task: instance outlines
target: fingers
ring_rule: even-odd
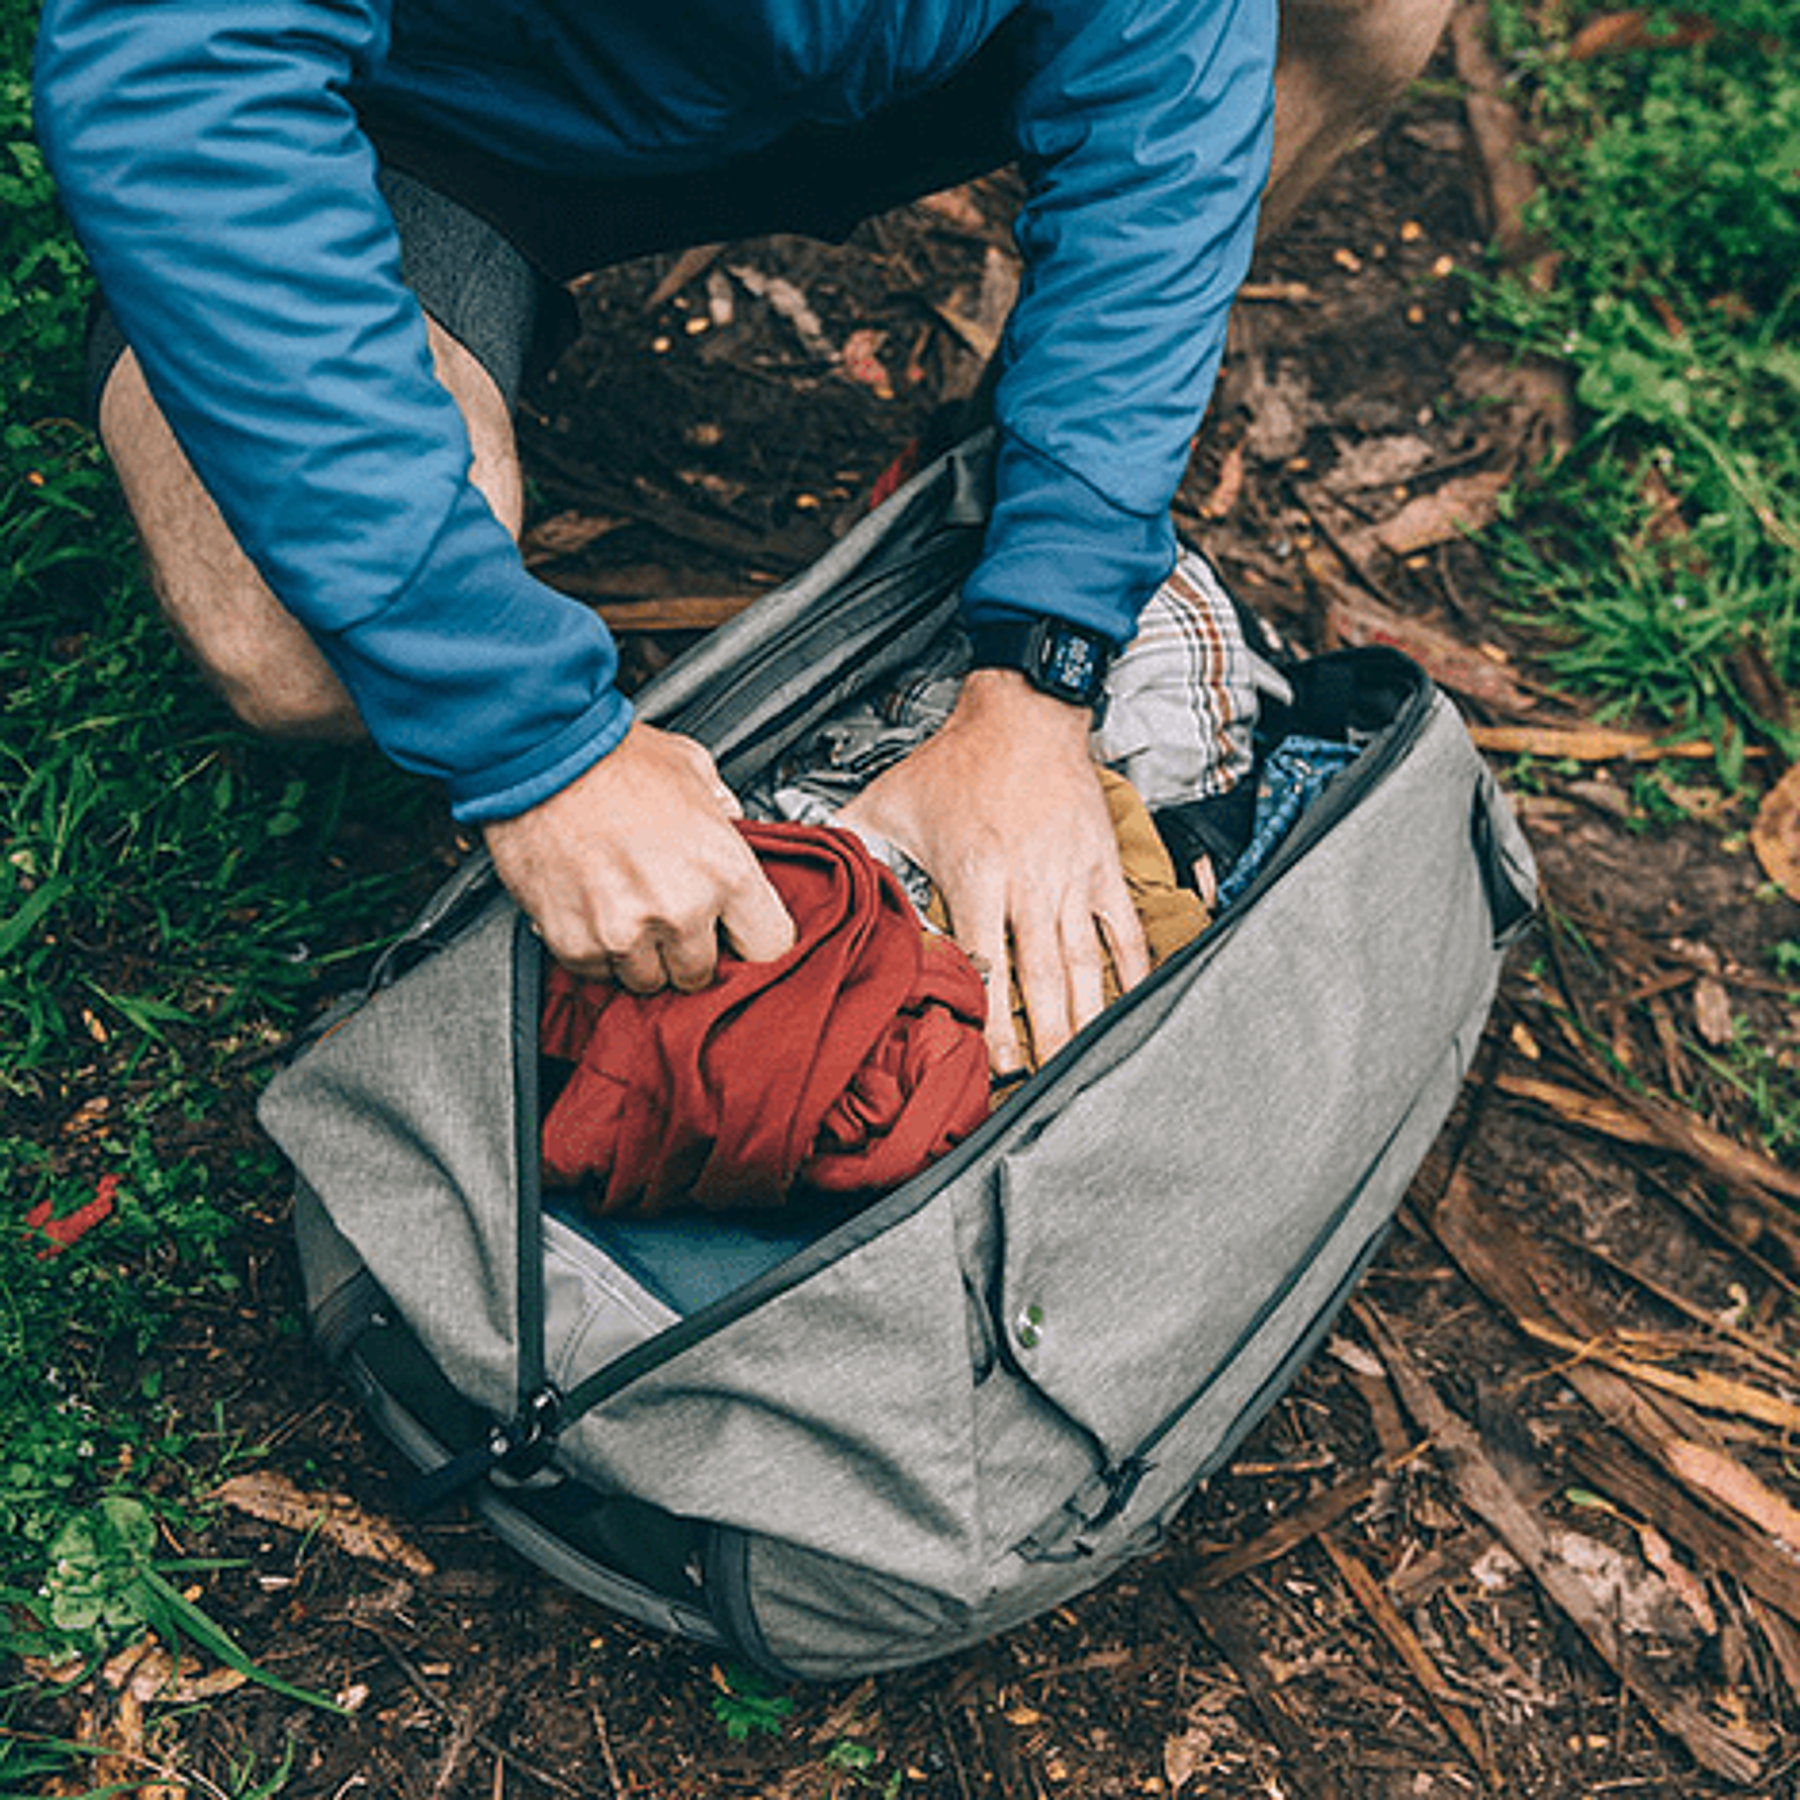
[[[958,924],[957,938],[984,981],[987,1012],[984,1032],[991,1072],[997,1077],[1011,1076],[1025,1068],[1025,1050],[1019,1038],[1012,1011],[1006,912],[1003,898],[997,890],[978,890],[964,905],[960,915],[952,905],[952,921]]]
[[[561,791],[516,817],[483,827],[500,876],[557,960],[583,978],[609,980],[636,994],[703,988],[714,979],[723,937],[745,959],[764,960],[783,954],[794,943],[793,923],[734,822],[743,812],[701,745],[637,722],[617,748]]]
[[[1103,907],[1096,910],[1094,920],[1112,965],[1121,992],[1130,991],[1152,971],[1151,955],[1141,921],[1127,891],[1122,890]]]
[[[735,893],[722,912],[720,926],[726,941],[737,955],[746,961],[763,962],[775,960],[794,948],[795,925],[770,884],[759,874],[756,880]]]
[[[1032,1045],[1037,1061],[1046,1061],[1106,1008],[1105,979],[1109,963],[1121,993],[1132,988],[1150,972],[1150,956],[1140,922],[1126,892],[1121,887],[1102,908],[1071,907],[1062,911],[1053,934],[1021,917],[1014,922],[1014,966],[1030,1027]]]

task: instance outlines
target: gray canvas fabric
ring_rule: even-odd
[[[396,1306],[431,1345],[451,1378],[477,1403],[506,1416],[515,1404],[518,1341],[517,1174],[510,1007],[515,909],[498,900],[454,952],[428,959],[341,1025],[268,1087],[258,1114]]]

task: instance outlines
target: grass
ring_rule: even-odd
[[[1530,221],[1555,265],[1547,287],[1513,279],[1487,284],[1480,296],[1485,327],[1569,369],[1584,426],[1572,453],[1519,489],[1491,545],[1521,618],[1550,626],[1552,667],[1608,711],[1712,736],[1728,779],[1736,780],[1746,734],[1771,742],[1790,760],[1800,749],[1800,723],[1785,702],[1800,679],[1800,41],[1800,13],[1786,0],[1718,0],[1649,12],[1649,44],[1578,56],[1581,29],[1611,8],[1508,0],[1494,8],[1499,38],[1530,120],[1541,190]]]
[[[99,1657],[152,1625],[228,1662],[244,1657],[148,1556],[146,1534],[178,1528],[237,1445],[229,1425],[170,1392],[160,1346],[174,1320],[233,1303],[247,1222],[280,1194],[279,1160],[246,1129],[255,1086],[294,1018],[348,974],[418,880],[417,869],[362,874],[340,840],[355,822],[422,820],[426,791],[371,759],[275,750],[249,743],[194,681],[156,617],[113,484],[81,415],[80,353],[90,286],[29,133],[28,63],[36,6],[0,3],[0,762],[0,1652]],[[0,1791],[33,1792],[80,1769],[84,1751],[0,1735]]]

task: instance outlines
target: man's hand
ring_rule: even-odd
[[[929,873],[946,901],[957,940],[989,974],[987,1041],[995,1073],[1012,1073],[1024,1061],[1009,1006],[1008,964],[1016,971],[1038,1060],[1045,1060],[1102,1009],[1104,960],[1110,955],[1121,988],[1130,988],[1149,971],[1149,953],[1122,874],[1106,803],[1088,753],[1089,716],[1084,710],[1037,692],[1012,671],[976,670],[967,678],[955,709],[942,730],[843,809],[844,822],[863,825],[896,843]]]
[[[794,924],[745,841],[730,823],[742,812],[700,744],[635,722],[618,747],[565,788],[522,815],[483,827],[499,875],[558,961],[580,976],[613,979],[634,993],[704,988],[714,977],[721,932],[732,950],[748,961],[772,961],[793,946]]]

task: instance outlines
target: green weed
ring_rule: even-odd
[[[742,1742],[756,1735],[779,1735],[796,1703],[756,1670],[734,1664],[727,1670],[713,1669],[712,1711],[732,1742]]]
[[[1531,222],[1557,264],[1549,290],[1506,280],[1482,285],[1477,310],[1487,329],[1570,368],[1585,428],[1572,453],[1520,490],[1491,540],[1519,618],[1548,631],[1550,663],[1567,683],[1597,696],[1607,713],[1633,713],[1714,738],[1728,779],[1737,779],[1746,730],[1800,753],[1800,732],[1770,699],[1800,680],[1800,353],[1792,344],[1800,312],[1800,26],[1792,6],[1719,4],[1699,8],[1717,27],[1700,41],[1570,60],[1566,36],[1600,7],[1566,10],[1557,32],[1517,5],[1495,15],[1533,120],[1542,190]],[[1667,10],[1651,15],[1673,38],[1681,22]]]

